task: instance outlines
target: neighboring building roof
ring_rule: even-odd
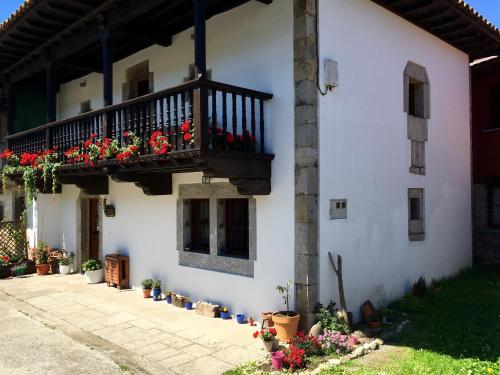
[[[15,22],[18,18],[22,17],[22,15],[30,10],[32,6],[38,2],[38,0],[25,0],[14,13],[13,13],[5,20],[0,22],[0,32],[6,29]]]
[[[499,54],[500,50],[500,31],[463,0],[371,0],[376,3],[445,41],[470,55],[471,60]]]

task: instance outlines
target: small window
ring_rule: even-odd
[[[493,122],[493,128],[500,128],[500,84],[498,84],[494,87],[493,92],[493,111],[494,115]]]
[[[133,99],[145,95],[149,94],[154,92],[154,73],[149,70],[149,60],[146,60],[127,69],[126,72],[126,81],[122,85],[122,101]]]
[[[89,100],[85,101],[80,103],[80,113],[84,113],[89,112],[92,110],[91,107],[91,101]]]
[[[409,86],[408,101],[408,113],[413,116],[418,117],[424,117],[424,109],[423,105],[424,101],[424,82],[419,82],[410,78]]]
[[[408,214],[409,218],[408,222],[409,230],[409,237],[410,241],[423,241],[425,237],[424,226],[424,190],[417,188],[412,188],[408,190]]]
[[[16,197],[14,203],[14,220],[21,220],[22,218],[23,213],[26,208],[25,199],[24,197]]]
[[[189,223],[191,228],[190,235],[190,244],[186,248],[187,251],[210,254],[210,244],[209,201],[208,199],[194,199],[189,201],[190,209],[189,208],[190,219]]]
[[[249,204],[248,199],[225,199],[220,201],[224,208],[223,213],[224,239],[222,248],[220,252],[221,255],[249,259]]]
[[[500,228],[500,187],[492,187],[490,191],[490,226],[494,228]]]
[[[149,79],[145,79],[137,82],[137,95],[138,97],[146,95],[150,93],[150,84]]]

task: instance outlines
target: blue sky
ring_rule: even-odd
[[[498,27],[500,27],[500,0],[466,0],[469,4],[477,10],[481,14]],[[0,0],[0,20],[5,20],[13,11],[17,9],[22,2],[21,0]]]

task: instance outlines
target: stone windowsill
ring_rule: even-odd
[[[179,250],[179,265],[184,266],[225,273],[249,277],[254,277],[254,260],[237,258],[225,256],[221,256],[213,254],[206,254]]]

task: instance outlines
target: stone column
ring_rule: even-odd
[[[294,123],[295,145],[295,303],[296,309],[301,315],[301,329],[308,329],[313,323],[314,316],[313,311],[318,299],[318,194],[319,190],[318,157],[318,99],[317,80],[318,59],[316,47],[317,43],[317,36],[316,27],[317,17],[316,0],[294,0],[294,72],[295,94]]]

